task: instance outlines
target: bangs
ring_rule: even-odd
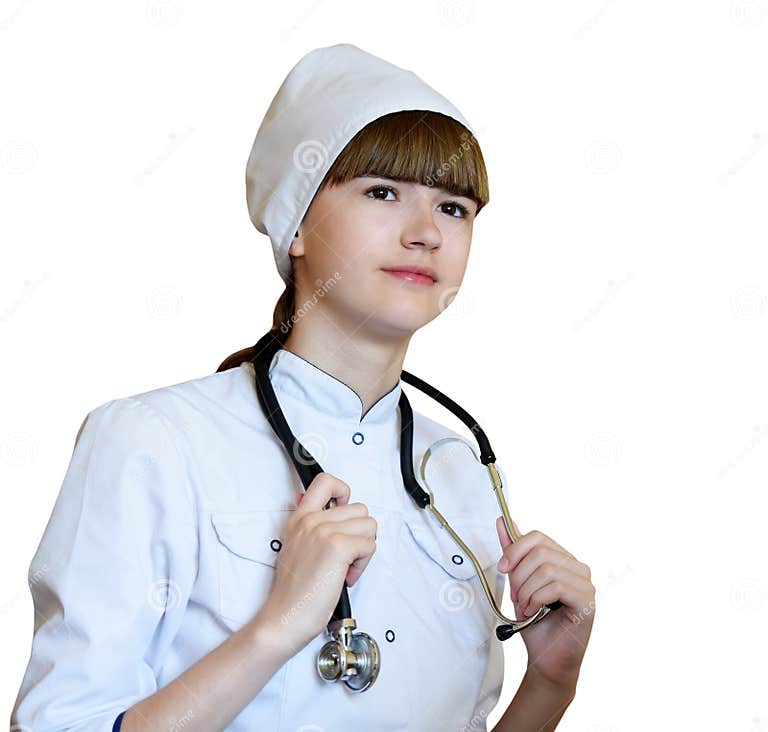
[[[487,173],[483,157],[476,139],[468,129],[452,118],[437,112],[420,110],[407,110],[382,116],[362,128],[338,155],[319,188],[340,184],[362,175],[372,175],[444,189],[453,195],[470,197],[478,204],[477,213],[489,202]]]

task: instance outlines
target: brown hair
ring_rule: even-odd
[[[347,144],[335,160],[320,185],[315,196],[326,187],[344,183],[358,176],[367,174],[442,188],[451,194],[472,198],[477,204],[477,214],[489,202],[489,194],[487,172],[480,148],[471,132],[453,118],[437,112],[420,110],[407,110],[382,116],[362,128]],[[271,331],[278,340],[285,342],[292,328],[295,305],[295,280],[291,277],[275,306]],[[239,365],[253,356],[253,347],[250,346],[228,356],[216,370],[222,371]]]

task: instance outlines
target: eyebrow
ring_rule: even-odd
[[[360,175],[361,178],[376,178],[404,183],[414,183],[414,181],[408,181],[404,179],[391,176],[380,175],[369,173]],[[470,195],[459,194],[441,186],[432,186],[447,195],[465,198],[474,202],[474,200]]]

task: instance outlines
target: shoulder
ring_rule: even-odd
[[[110,427],[117,427],[134,432],[143,428],[151,429],[153,425],[170,432],[177,438],[183,438],[185,434],[203,428],[214,428],[223,422],[249,414],[248,410],[258,405],[247,368],[243,365],[238,367],[151,389],[118,397],[92,407],[81,424],[76,440],[80,438],[86,423],[110,417]]]
[[[446,425],[433,419],[413,408],[414,430],[414,445],[413,447],[414,455],[423,453],[431,445],[438,440],[449,437],[461,439],[474,447],[477,452],[477,447],[473,439],[450,428]],[[470,430],[465,430],[468,434]]]
[[[455,476],[457,486],[474,484],[479,486],[488,485],[490,480],[487,469],[479,460],[480,448],[471,430],[460,423],[460,432],[413,409],[414,420],[413,460],[415,473],[419,475],[419,466],[426,451],[438,441],[447,438],[459,439],[467,445],[476,456],[476,460],[459,461],[464,474]],[[474,499],[479,501],[472,510],[478,512],[485,510],[495,518],[498,513],[496,501],[492,491],[483,491]],[[502,483],[502,490],[505,500],[509,501],[506,472],[497,459],[495,465]],[[454,455],[466,457],[466,455],[461,451]]]

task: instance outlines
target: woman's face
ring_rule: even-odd
[[[317,307],[332,308],[336,317],[351,327],[363,327],[384,337],[406,336],[429,322],[449,305],[462,281],[470,249],[472,230],[477,204],[473,199],[450,194],[439,188],[377,176],[362,176],[333,187],[327,186],[316,195],[290,248],[297,285],[297,309],[308,299],[318,298]],[[431,268],[437,281],[427,280],[428,284],[391,274],[384,270],[412,267]]]

